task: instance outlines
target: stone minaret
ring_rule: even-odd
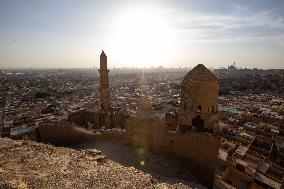
[[[107,111],[111,110],[110,99],[109,79],[108,76],[109,71],[107,68],[107,57],[103,50],[100,56],[100,69],[98,70],[100,74],[100,98],[101,106],[102,110]]]

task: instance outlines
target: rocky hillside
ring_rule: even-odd
[[[152,176],[136,169],[132,167],[125,167],[104,157],[99,150],[77,150],[60,147],[55,147],[50,145],[42,144],[30,141],[16,141],[4,138],[0,138],[0,188],[97,188],[95,189],[104,188],[189,188],[181,184],[175,184],[171,185],[157,182]]]

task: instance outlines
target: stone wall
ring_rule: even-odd
[[[31,131],[29,135],[29,139],[48,144],[52,144],[56,146],[71,146],[79,144],[95,138],[95,136],[92,132],[88,132],[88,131],[82,128],[80,128],[75,124],[62,122],[64,123],[58,122],[49,122],[47,123],[42,123],[37,127],[36,127]]]
[[[199,132],[177,133],[173,131],[169,131],[166,124],[166,120],[150,116],[132,117],[127,119],[127,118],[117,115],[117,117],[113,117],[113,122],[121,122],[125,129],[119,133],[114,129],[110,129],[114,132],[107,132],[99,134],[93,134],[76,127],[76,125],[71,123],[45,123],[40,125],[35,132],[38,140],[45,143],[49,143],[60,146],[65,146],[77,144],[86,140],[103,138],[108,139],[116,138],[121,140],[125,140],[137,147],[142,148],[147,151],[152,151],[163,155],[172,157],[177,160],[178,160],[187,168],[198,177],[199,181],[211,188],[213,183],[215,169],[217,162],[219,142],[219,138],[204,132]],[[83,123],[86,121],[81,121],[79,122]],[[83,114],[77,114],[80,115],[85,115]],[[125,124],[122,122],[126,121]]]
[[[126,123],[126,136],[129,142],[139,147],[145,148],[147,150],[151,150],[163,154],[173,156],[177,158],[181,158],[185,160],[185,165],[192,171],[197,175],[201,182],[205,184],[209,187],[212,187],[214,179],[214,174],[218,159],[219,140],[220,139],[216,137],[207,133],[192,132],[188,133],[183,133],[169,132],[166,126],[165,120],[151,117],[147,118],[133,118],[129,119]]]
[[[215,167],[216,167],[218,159],[219,138],[213,136],[206,133],[196,133],[193,132],[184,134],[180,133],[170,134],[168,139],[170,144],[168,151],[169,152],[179,155],[188,159],[188,166],[191,170],[195,171],[195,174],[200,178],[202,182],[211,187],[214,180]]]
[[[163,143],[158,141],[164,140],[166,139],[162,138],[167,136],[165,132],[168,132],[165,128],[165,123],[163,120],[155,118],[150,118],[146,119],[142,118],[130,118],[126,123],[126,130],[127,140],[131,143],[135,145],[143,148],[146,150],[150,150],[159,148],[159,145]]]
[[[88,128],[88,123],[94,124],[95,126],[99,128],[101,126],[101,122],[102,122],[100,118],[100,114],[95,112],[85,111],[78,111],[80,112],[76,112],[69,115],[67,121],[73,123],[74,123],[82,127]]]
[[[103,126],[113,128],[117,127],[119,128],[123,128],[128,117],[128,116],[121,113],[117,113],[115,112],[108,114],[98,111],[99,112],[81,111],[80,112],[76,112],[72,114],[69,115],[67,121],[78,125],[81,127],[95,129],[99,129],[103,127]],[[111,123],[106,123],[108,121]],[[91,123],[91,127],[90,125]]]

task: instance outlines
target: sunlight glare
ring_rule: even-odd
[[[156,10],[152,8],[140,8],[138,9],[130,9],[126,11],[121,15],[115,18],[115,22],[110,39],[109,46],[111,52],[117,56],[120,61],[127,65],[131,67],[142,67],[159,66],[164,65],[169,60],[173,53],[174,45],[172,38],[172,31],[169,24],[166,19],[164,12],[160,10]]]

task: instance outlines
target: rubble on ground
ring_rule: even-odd
[[[84,188],[154,188],[190,188],[182,184],[173,184],[159,183],[150,175],[138,170],[133,167],[126,167],[119,164],[108,159],[99,151],[93,149],[91,150],[77,150],[38,143],[26,140],[15,141],[15,140],[4,138],[0,138],[0,188]]]

